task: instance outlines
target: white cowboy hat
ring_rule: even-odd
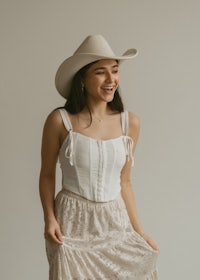
[[[116,56],[112,50],[108,43],[102,35],[94,35],[86,37],[86,38],[74,53],[72,56],[63,61],[63,62],[59,67],[56,74],[55,80],[55,84],[56,88],[61,95],[65,98],[67,98],[70,90],[72,81],[74,76],[80,69],[88,64],[96,61],[102,59],[115,59],[121,62],[124,60],[130,59],[136,56],[139,52],[135,49],[129,49],[121,56]]]

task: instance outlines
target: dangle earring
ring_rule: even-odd
[[[81,88],[83,94],[84,92],[84,85],[85,84],[81,83]]]

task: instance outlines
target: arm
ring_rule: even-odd
[[[149,244],[154,250],[158,250],[158,248],[151,238],[147,235],[145,233],[140,222],[137,211],[134,196],[133,187],[131,181],[131,166],[132,164],[131,160],[126,160],[126,162],[122,170],[121,175],[121,191],[123,199],[125,203],[130,220],[131,223],[135,231],[141,235]],[[129,113],[129,130],[128,135],[133,139],[134,143],[133,154],[134,154],[138,139],[139,138],[140,126],[139,118],[135,115],[133,113]]]
[[[39,183],[39,188],[41,201],[43,208],[44,214],[45,230],[44,235],[45,233],[45,238],[58,244],[62,244],[62,235],[60,229],[55,217],[54,210],[55,185],[55,180],[56,164],[60,147],[61,139],[61,131],[62,121],[60,117],[59,112],[53,111],[48,117],[45,123],[43,131],[42,143],[41,156],[41,167]]]

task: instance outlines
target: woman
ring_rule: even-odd
[[[123,56],[116,56],[105,39],[100,35],[94,35],[86,38],[74,54],[63,62],[58,69],[55,82],[57,90],[67,101],[64,107],[53,111],[48,117],[44,127],[42,145],[42,163],[40,177],[40,194],[44,212],[46,246],[50,269],[49,280],[66,280],[75,279],[79,280],[110,279],[138,279],[157,279],[156,264],[158,249],[156,245],[150,237],[146,235],[141,225],[137,214],[130,177],[133,156],[139,135],[139,120],[135,114],[125,111],[118,89],[119,83],[119,64],[124,60],[134,58],[138,52],[134,49],[128,50]],[[59,156],[62,173],[62,188],[54,201],[55,189],[55,177],[56,163]]]

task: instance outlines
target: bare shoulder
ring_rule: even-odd
[[[61,116],[59,110],[55,109],[57,110],[53,110],[47,117],[44,125],[44,131],[48,131],[52,133],[54,133],[58,135],[60,134],[63,128],[63,124]]]
[[[45,126],[57,127],[58,128],[62,126],[62,119],[60,113],[58,109],[56,109],[52,111],[47,117],[45,122]]]
[[[129,126],[134,128],[137,129],[140,127],[140,120],[138,116],[134,113],[129,111],[128,113],[129,115]]]
[[[138,116],[134,113],[132,112],[128,112],[129,118],[129,126],[128,135],[132,137],[135,142],[137,142],[139,136],[140,128],[140,120]]]

